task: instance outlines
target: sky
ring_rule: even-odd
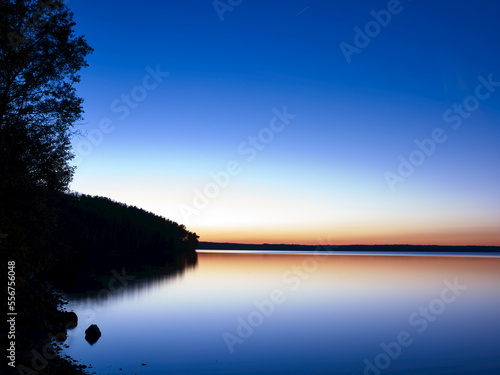
[[[83,34],[94,49],[76,90],[84,100],[85,119],[75,126],[83,134],[73,139],[76,172],[70,189],[87,194],[104,196],[150,211],[185,225],[204,241],[254,243],[351,244],[381,244],[500,245],[500,34],[499,30],[500,4],[494,0],[439,2],[428,0],[352,1],[300,0],[267,1],[259,0],[169,0],[119,1],[71,0],[67,3],[74,13],[76,34]]]

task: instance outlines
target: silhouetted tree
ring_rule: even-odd
[[[50,235],[57,229],[53,200],[54,193],[67,190],[73,174],[73,168],[69,163],[72,158],[70,144],[73,126],[83,113],[82,100],[76,94],[74,86],[79,80],[78,70],[87,65],[85,58],[92,50],[83,37],[74,35],[73,14],[61,0],[34,1],[30,0],[0,0],[0,232],[9,235],[1,244],[15,248],[19,260],[29,260],[26,265],[37,267],[37,261],[47,263],[51,259],[43,250],[44,245],[55,247]]]
[[[92,50],[82,36],[75,36],[73,29],[73,15],[61,0],[34,1],[26,0],[1,0],[0,5],[0,178],[2,182],[0,188],[0,202],[9,187],[17,188],[21,185],[32,187],[44,187],[61,191],[66,189],[72,178],[73,170],[69,163],[72,158],[70,147],[70,139],[73,125],[82,115],[82,99],[77,96],[73,85],[81,80],[77,72],[87,65],[85,58]]]

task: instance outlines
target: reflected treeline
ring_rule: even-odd
[[[198,265],[198,256],[196,252],[190,253],[178,254],[172,259],[159,266],[136,264],[125,264],[116,262],[111,259],[96,270],[87,264],[80,265],[75,274],[71,279],[66,278],[66,284],[64,290],[71,293],[71,301],[86,299],[94,300],[96,298],[102,301],[112,297],[118,297],[123,294],[133,293],[137,293],[145,287],[149,288],[152,286],[161,284],[166,280],[182,275],[186,270],[193,269]]]
[[[134,295],[138,296],[146,290],[152,290],[160,288],[167,281],[178,276],[182,276],[187,270],[196,268],[198,261],[198,257],[196,252],[191,254],[183,254],[178,256],[175,262],[170,262],[160,267],[154,267],[152,266],[115,269],[109,270],[107,274],[100,277],[96,283],[84,278],[79,278],[71,293],[65,295],[73,302],[87,303],[89,308],[95,307],[96,303],[100,305],[105,303],[110,300],[120,299],[126,296]]]
[[[53,281],[64,290],[74,292],[101,289],[113,270],[120,270],[124,268],[130,273],[145,275],[159,274],[166,275],[181,273],[188,267],[196,265],[197,261],[196,249],[199,236],[186,230],[185,226],[135,207],[125,205],[103,197],[94,197],[86,195],[69,194],[62,201],[61,206],[67,229],[66,234],[67,240],[73,243],[72,250],[68,251],[51,273]]]

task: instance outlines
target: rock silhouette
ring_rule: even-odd
[[[78,317],[75,312],[64,312],[61,318],[61,320],[64,325],[66,329],[74,329],[78,324]]]
[[[101,332],[98,326],[94,324],[90,325],[85,332],[85,338],[87,342],[92,345],[96,343],[101,336]]]

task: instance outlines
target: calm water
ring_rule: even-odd
[[[97,297],[71,297],[67,308],[79,314],[79,326],[69,333],[65,353],[87,365],[91,364],[98,374],[441,374],[500,374],[500,258],[418,256],[333,255],[199,252],[197,265],[176,276],[139,281],[127,279],[126,273]],[[86,341],[84,331],[91,324],[97,324],[103,334],[93,346]]]

